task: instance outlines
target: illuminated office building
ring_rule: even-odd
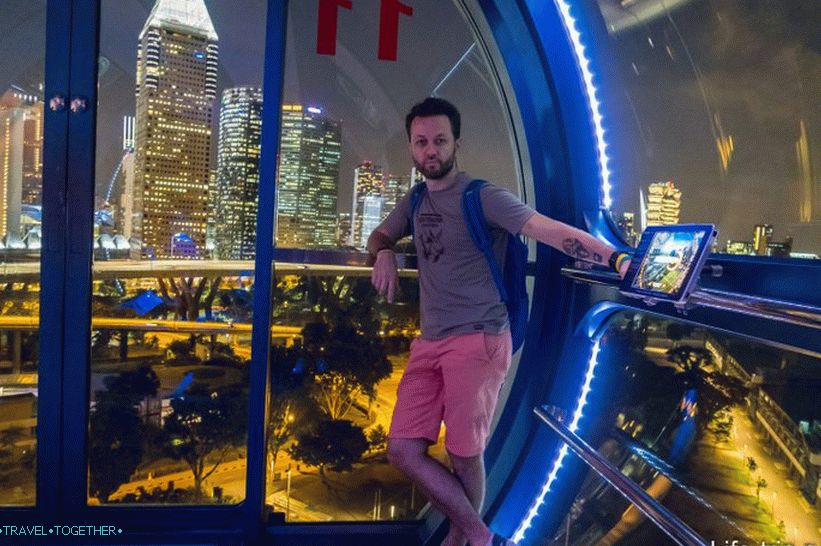
[[[354,169],[354,190],[352,196],[352,218],[351,223],[353,234],[353,245],[358,248],[363,248],[367,242],[367,237],[364,233],[363,225],[365,212],[365,200],[367,196],[382,196],[384,191],[384,174],[382,168],[370,161],[364,161]]]
[[[672,181],[653,183],[649,185],[645,202],[645,222],[643,222],[644,227],[651,226],[678,224],[679,222],[681,203],[681,191],[675,187]]]
[[[41,200],[42,173],[43,101],[38,95],[28,93],[21,89],[14,87],[5,92],[0,99],[0,236],[11,234],[18,238],[25,235],[21,221],[22,205],[39,205]]]
[[[218,38],[203,0],[157,0],[139,36],[136,85],[136,147],[134,205],[136,211],[133,234],[142,241],[143,255],[154,258],[190,258],[203,256],[208,208],[208,188],[212,109],[216,91],[218,56]]]
[[[134,116],[125,116],[123,122],[123,155],[121,167],[121,172],[123,187],[120,200],[120,213],[117,218],[117,231],[127,239],[132,238],[135,212],[134,205],[134,185],[135,169]],[[133,257],[138,259],[138,251]]]
[[[258,199],[262,98],[262,89],[249,87],[238,87],[224,90],[220,104],[216,183],[214,193],[215,200],[214,213],[214,240],[216,256],[221,259],[249,260],[255,257],[256,229],[256,212]]]
[[[351,246],[351,213],[338,213],[337,234],[337,246],[344,247]]]
[[[619,230],[629,244],[634,246],[637,242],[638,236],[635,227],[635,214],[632,212],[624,212],[616,218],[616,223]]]
[[[393,210],[400,199],[409,191],[411,179],[411,176],[394,175],[388,174],[385,179],[383,194],[384,200],[382,211],[383,220]]]
[[[361,237],[362,245],[366,245],[367,240],[371,233],[379,224],[385,215],[383,212],[384,208],[385,200],[383,196],[375,194],[369,194],[364,197],[362,211]]]
[[[772,240],[774,229],[772,225],[766,224],[761,224],[754,226],[753,239],[753,247],[756,255],[767,255],[767,249],[768,243]]]
[[[727,254],[746,255],[754,255],[755,253],[754,247],[752,242],[748,241],[740,241],[728,240],[726,244],[725,251]]]
[[[277,216],[276,239],[278,246],[294,248],[335,247],[337,243],[337,210],[339,167],[341,154],[341,126],[339,122],[324,115],[320,109],[285,103],[282,107],[280,143],[280,153],[277,182]]]
[[[799,196],[799,221],[802,223],[808,223],[814,221],[815,207],[815,199],[819,197],[815,195],[817,183],[814,175],[808,135],[806,125],[803,119],[799,123],[800,134],[795,144],[798,170]]]

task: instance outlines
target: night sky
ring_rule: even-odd
[[[798,227],[798,191],[795,147],[800,119],[806,123],[813,160],[821,143],[821,12],[813,0],[693,0],[680,2],[675,10],[607,37],[597,71],[605,99],[605,125],[612,150],[615,211],[638,211],[638,190],[654,181],[673,180],[683,193],[682,222],[711,221],[719,224],[720,239],[750,240],[754,223],[774,223],[776,241],[792,233],[796,250],[821,252],[821,192],[816,181],[815,225]],[[409,106],[429,94],[473,42],[471,32],[452,3],[436,0],[405,0],[416,9],[412,17],[400,16],[398,62],[377,61],[378,0],[354,0],[354,10],[340,10],[337,55],[320,57],[315,51],[317,0],[291,2],[285,82],[285,100],[319,107],[343,123],[343,155],[340,173],[340,210],[348,210],[354,165],[367,158],[403,175],[411,170],[402,120]],[[137,38],[154,0],[103,0],[101,50],[105,70],[100,77],[97,186],[102,190],[119,158],[122,115],[133,115]],[[515,188],[518,183],[507,123],[482,54],[476,48],[439,90],[439,95],[454,101],[463,113],[463,144],[459,167]],[[205,0],[220,39],[219,90],[236,85],[261,85],[264,60],[265,0]],[[4,0],[0,24],[0,86],[42,78],[44,1]],[[734,150],[726,173],[721,170],[715,136],[733,137]],[[821,166],[814,161],[814,178],[821,176]]]

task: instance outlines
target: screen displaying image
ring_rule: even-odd
[[[704,231],[690,232],[672,232],[660,231],[653,236],[646,254],[632,283],[633,288],[672,294],[679,290],[697,259],[699,246],[705,235]]]

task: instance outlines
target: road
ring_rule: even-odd
[[[735,428],[735,444],[744,456],[754,458],[758,466],[757,475],[765,479],[768,486],[761,491],[761,501],[773,512],[775,521],[785,521],[786,540],[801,545],[814,543],[821,546],[821,514],[818,509],[808,504],[799,491],[796,484],[787,478],[786,465],[773,461],[773,456],[764,449],[765,434],[757,431],[744,411],[738,407],[732,411]]]

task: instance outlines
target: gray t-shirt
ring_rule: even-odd
[[[499,333],[509,328],[506,308],[500,297],[485,256],[475,245],[468,231],[462,212],[462,194],[472,178],[462,171],[452,186],[440,191],[425,191],[414,218],[414,241],[418,256],[418,270],[420,290],[421,337],[429,340],[440,339],[446,336],[478,332]],[[535,212],[509,191],[491,184],[485,184],[480,195],[484,214],[494,240],[494,249],[500,268],[504,263],[507,231],[516,235]],[[409,193],[399,201],[394,209],[377,228],[396,241],[408,234],[408,221],[411,206]]]

